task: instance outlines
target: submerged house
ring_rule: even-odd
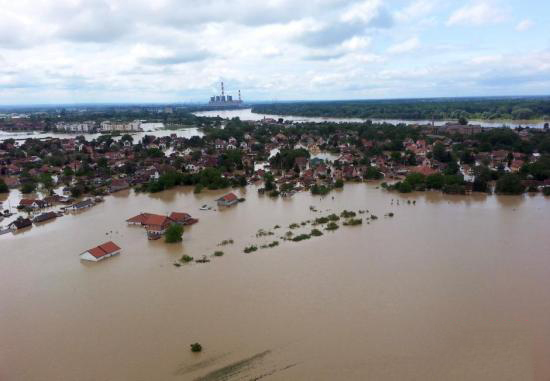
[[[43,207],[43,204],[39,202],[41,200],[29,199],[24,198],[20,200],[19,204],[19,208],[24,208],[37,209]]]
[[[43,213],[35,217],[32,221],[34,223],[38,223],[47,221],[53,219],[57,218],[57,214],[54,212],[45,212],[47,213]]]
[[[171,224],[190,225],[198,222],[198,219],[193,218],[187,213],[174,212],[167,216],[149,213],[142,213],[126,220],[129,225],[137,225],[145,227],[149,239],[154,240],[159,238],[166,233],[166,231]]]
[[[166,216],[156,215],[153,214],[148,217],[143,224],[145,227],[147,233],[148,239],[155,240],[153,239],[158,239],[165,234],[168,228],[174,221],[170,219],[170,218]]]
[[[190,225],[194,224],[198,222],[198,219],[193,218],[187,213],[172,212],[169,217],[171,220],[178,224],[183,225]]]
[[[32,224],[31,220],[27,218],[20,217],[8,225],[8,228],[13,231],[22,229],[27,227],[32,226]]]
[[[176,223],[170,217],[166,216],[148,213],[142,213],[127,220],[127,223],[131,225],[140,225],[145,227],[149,239],[157,239],[161,237],[172,223]]]
[[[121,248],[111,241],[110,241],[96,247],[90,249],[84,252],[79,255],[81,260],[85,260],[92,261],[96,262],[118,254],[121,252]]]
[[[238,203],[238,199],[237,197],[234,193],[230,193],[216,200],[217,204],[220,206],[230,206],[235,204]]]
[[[84,209],[89,208],[95,205],[94,201],[90,199],[88,199],[74,204],[68,207],[67,209],[72,210],[80,210]]]
[[[126,222],[130,225],[144,225],[144,223],[151,214],[149,213],[140,213],[139,215],[132,217],[126,220]]]

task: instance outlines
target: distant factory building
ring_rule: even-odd
[[[208,105],[212,107],[220,108],[227,107],[240,107],[243,103],[240,90],[238,92],[238,99],[234,100],[232,95],[225,95],[224,82],[221,82],[221,95],[211,96]]]

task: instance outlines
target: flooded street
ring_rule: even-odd
[[[233,191],[247,200],[228,209],[199,211],[203,203],[215,207],[213,200],[229,191],[194,193],[188,187],[151,195],[122,190],[91,209],[65,216],[23,232],[0,236],[0,380],[247,380],[263,378],[269,380],[549,380],[550,371],[550,200],[541,196],[451,196],[430,192],[405,195],[389,193],[367,184],[346,184],[345,189],[321,199],[302,192],[287,200],[259,196],[254,185]],[[367,209],[380,218],[354,227],[341,226],[338,230],[301,242],[285,242],[279,239],[290,224],[345,210]],[[184,229],[183,242],[175,244],[147,240],[144,228],[126,225],[125,220],[141,212],[168,214],[175,211],[189,213],[200,222]],[[123,249],[121,255],[96,263],[81,263],[78,254],[111,239]],[[217,249],[226,253],[206,264],[192,263],[176,267],[172,264],[184,254],[193,256],[210,255]],[[277,247],[244,254],[243,247],[276,239],[282,243]],[[268,230],[280,224],[273,237],[256,238],[259,228]],[[200,341],[203,353],[190,353],[189,344]],[[224,239],[233,239],[236,243],[221,248],[216,245]],[[310,232],[311,225],[295,232]],[[310,211],[310,205],[323,212]],[[394,211],[394,218],[383,216]]]

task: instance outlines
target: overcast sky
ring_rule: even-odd
[[[245,100],[348,99],[397,98],[405,97],[550,94],[550,0],[536,0],[205,0],[0,0],[0,104],[108,102],[170,102],[205,101],[218,91],[218,82],[223,79],[230,94],[241,88]]]

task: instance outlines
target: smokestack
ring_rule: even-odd
[[[224,84],[222,80],[221,85],[221,94],[222,96],[226,95],[224,93]]]
[[[241,91],[239,88],[238,93],[239,102],[240,101],[242,101],[241,96]]]

